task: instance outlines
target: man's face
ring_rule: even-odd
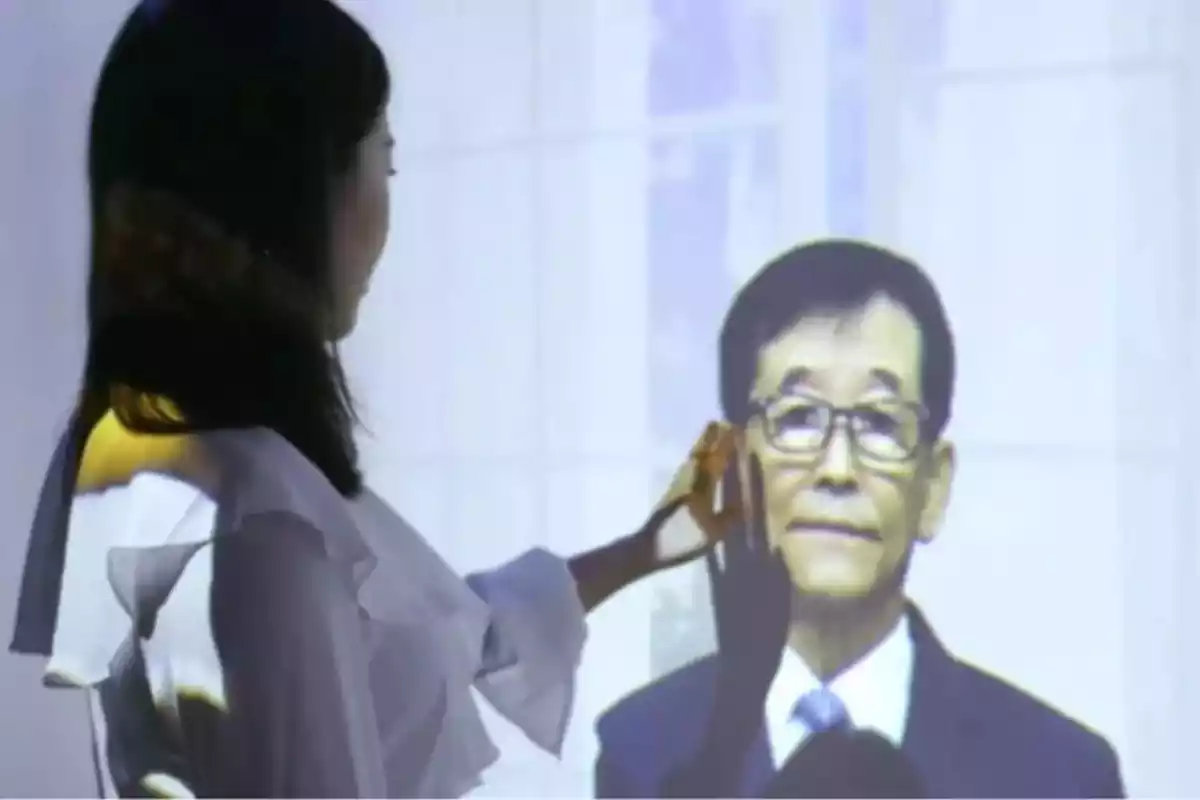
[[[856,311],[838,315],[806,317],[761,350],[752,398],[764,409],[747,426],[747,443],[761,460],[768,539],[782,552],[794,584],[802,596],[855,599],[901,589],[913,543],[933,539],[946,503],[953,469],[953,449],[947,442],[926,443],[919,437],[923,412],[921,389],[921,334],[915,319],[904,309],[882,295]]]

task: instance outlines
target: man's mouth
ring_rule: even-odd
[[[808,521],[804,522],[794,522],[787,527],[788,534],[810,535],[812,534],[841,536],[868,541],[877,542],[881,541],[881,537],[877,529],[840,521]]]

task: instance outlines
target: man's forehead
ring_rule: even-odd
[[[895,394],[913,395],[919,389],[921,338],[919,327],[910,313],[886,298],[879,298],[863,308],[847,312],[806,316],[763,348],[759,355],[755,394],[789,394],[805,390],[836,389],[845,385],[856,391],[878,389]]]

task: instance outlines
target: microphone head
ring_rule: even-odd
[[[772,798],[919,798],[927,797],[927,791],[917,769],[901,750],[877,732],[854,730],[846,731],[834,730],[814,735],[786,762],[768,785],[762,796]]]

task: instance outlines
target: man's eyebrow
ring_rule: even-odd
[[[794,367],[787,371],[777,387],[780,394],[788,394],[810,387],[813,381],[813,370],[807,367]],[[873,385],[895,393],[900,393],[902,386],[902,381],[896,373],[884,368],[873,368],[870,372],[870,381]]]
[[[877,385],[895,394],[900,394],[902,389],[902,382],[898,375],[889,370],[880,368],[873,368],[870,373],[872,384]]]
[[[778,394],[786,396],[797,393],[801,389],[811,386],[812,380],[812,369],[805,367],[795,367],[788,370],[783,377],[780,382],[777,389]]]
[[[786,396],[803,392],[812,387],[813,379],[813,370],[806,367],[795,367],[788,370],[778,384],[777,393],[782,396]],[[870,372],[870,381],[872,388],[880,388],[897,395],[902,393],[902,381],[896,373],[890,370],[882,368],[872,368]]]

